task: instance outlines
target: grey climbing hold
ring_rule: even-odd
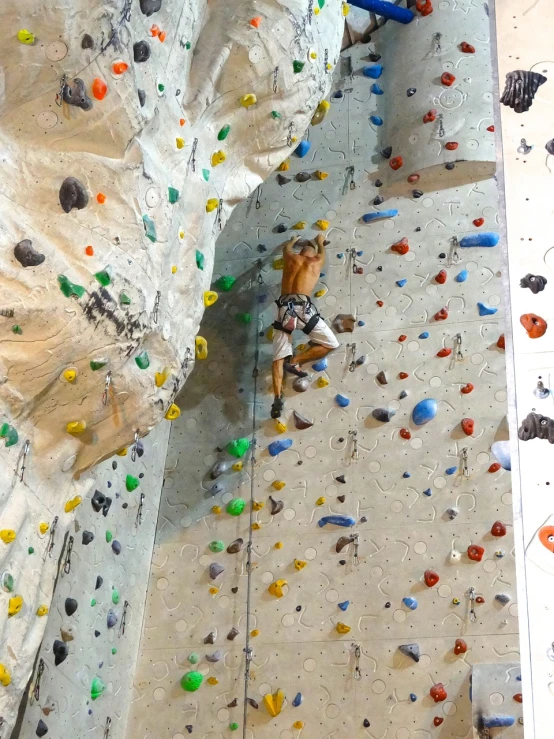
[[[210,471],[210,478],[215,479],[226,472],[230,469],[232,465],[232,461],[228,460],[217,460],[212,467]]]
[[[382,385],[384,385],[388,384],[388,380],[386,375],[384,371],[380,371],[376,376],[377,381]]]
[[[94,47],[94,41],[91,35],[86,33],[85,33],[82,38],[81,43],[81,48],[86,49],[93,49]]]
[[[333,321],[333,330],[337,333],[353,332],[356,320],[352,314],[338,314]]]
[[[232,708],[237,707],[238,703],[238,699],[236,698],[234,698],[231,702],[227,704],[227,708]]]
[[[309,428],[313,426],[313,421],[309,420],[300,414],[293,410],[293,416],[295,427],[299,430],[304,430]]]
[[[214,632],[210,632],[204,639],[204,644],[214,644],[216,636]]]
[[[44,737],[48,732],[48,728],[45,722],[41,719],[39,719],[36,730],[36,735],[39,737]]]
[[[528,272],[520,281],[520,286],[523,288],[529,288],[533,294],[537,294],[545,289],[547,283],[547,279],[540,275],[534,275]]]
[[[275,515],[279,513],[283,510],[284,506],[284,502],[281,500],[275,500],[270,494],[269,499],[271,505],[271,509],[270,511],[272,515]]]
[[[241,551],[244,541],[242,538],[238,538],[235,540],[228,546],[226,552],[232,554],[237,553]]]
[[[284,224],[278,224],[275,229],[277,233],[283,233],[287,231],[287,226]]]
[[[445,164],[445,169],[450,170],[450,171],[455,169],[455,163],[451,162],[449,162]]]
[[[65,611],[67,616],[73,615],[76,611],[78,607],[78,602],[74,598],[68,597],[65,601]]]
[[[90,110],[93,106],[92,101],[87,94],[85,84],[81,78],[74,78],[72,81],[64,83],[62,95],[63,101],[73,106],[78,107],[86,111]]]
[[[100,512],[106,503],[106,498],[100,491],[96,490],[95,491],[91,499],[91,504],[95,512]]]
[[[499,102],[511,108],[517,113],[522,113],[528,111],[532,104],[535,95],[539,87],[547,81],[546,77],[539,73],[526,70],[516,70],[506,75],[506,79],[505,88]]]
[[[554,139],[552,139],[548,141],[545,146],[546,149],[549,154],[554,155]]]
[[[228,633],[226,638],[231,641],[233,641],[240,632],[239,631],[239,630],[234,627],[232,627],[232,628]]]
[[[55,665],[57,666],[64,662],[67,657],[69,652],[67,646],[64,641],[59,640],[55,640],[53,646],[53,651],[55,658]]]
[[[396,411],[392,409],[377,408],[372,411],[372,416],[378,421],[385,423],[389,422],[396,413]]]
[[[302,183],[306,182],[311,179],[311,175],[309,173],[305,172],[300,172],[296,174],[295,179],[297,182]]]
[[[535,439],[548,440],[549,444],[554,444],[554,420],[537,413],[531,412],[523,421],[518,431],[519,440],[526,441]]]
[[[147,41],[141,40],[133,44],[133,57],[135,62],[138,63],[146,62],[150,57],[151,52],[150,47]]]
[[[496,594],[495,599],[496,601],[503,605],[507,605],[511,600],[511,596],[504,594]]]
[[[69,624],[65,624],[60,627],[60,633],[62,638],[64,642],[69,642],[74,640],[76,635],[76,629],[74,625]]]
[[[282,186],[291,182],[291,179],[284,176],[285,175],[278,174],[277,177],[277,181],[280,186]]]
[[[224,483],[220,481],[218,482],[217,482],[213,485],[212,486],[209,491],[212,496],[214,496],[218,494],[223,492],[225,489]]]
[[[459,513],[459,509],[456,507],[451,507],[446,510],[446,513],[452,521]]]
[[[342,552],[345,547],[356,540],[356,536],[350,535],[352,536],[341,536],[337,541],[335,549],[337,553]]]
[[[103,583],[103,579],[102,576],[98,575],[96,580],[95,589],[96,590],[97,590],[101,587]]]
[[[86,207],[88,203],[88,194],[85,188],[80,181],[73,177],[67,177],[63,182],[59,191],[59,201],[64,212],[69,213],[73,208],[82,209]]]
[[[310,386],[311,381],[309,377],[296,377],[292,384],[292,388],[297,392],[304,392],[308,390]]]
[[[223,573],[224,569],[225,568],[221,565],[217,563],[212,563],[209,568],[209,573],[210,579],[215,580],[219,575]]]
[[[139,103],[141,107],[144,107],[146,100],[146,95],[145,91],[141,89],[137,89],[137,94],[139,99]]]
[[[407,95],[408,97],[412,97],[417,91],[417,89],[412,87],[407,89]]]
[[[14,248],[14,255],[18,262],[24,267],[34,267],[42,264],[45,260],[45,255],[38,253],[32,246],[32,241],[29,239],[24,239],[17,244]]]
[[[420,659],[420,646],[416,643],[409,643],[411,644],[401,645],[398,648],[401,653],[413,659],[417,663]]]
[[[380,196],[376,196],[373,201],[373,205],[377,206],[382,204],[384,201],[384,197],[379,195]]]
[[[140,0],[140,8],[142,13],[148,17],[157,12],[161,9],[162,4],[162,0]]]
[[[381,150],[381,155],[386,159],[390,159],[390,158],[392,154],[392,146],[388,146]]]
[[[111,544],[112,549],[115,554],[118,555],[121,553],[122,547],[121,543],[117,540],[114,539]]]
[[[423,191],[417,189],[413,189],[415,190],[412,190],[412,196],[414,199],[418,199],[422,197],[424,193],[423,192]]]
[[[82,544],[86,546],[94,540],[94,535],[91,531],[84,530],[82,534]]]
[[[118,617],[117,614],[112,610],[114,609],[109,609],[108,613],[107,614],[107,626],[108,628],[112,628],[116,625],[118,621]]]
[[[215,663],[221,660],[223,656],[222,652],[220,650],[216,650],[213,654],[204,656],[208,662]]]

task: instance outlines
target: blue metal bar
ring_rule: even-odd
[[[415,16],[412,11],[404,7],[398,6],[393,3],[386,0],[348,0],[350,5],[372,12],[391,20],[406,24],[410,23]]]

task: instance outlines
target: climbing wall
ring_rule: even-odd
[[[235,212],[217,244],[214,280],[220,299],[206,314],[200,331],[209,344],[209,358],[197,366],[178,402],[183,412],[172,428],[141,648],[127,737],[183,739],[190,734],[211,739],[237,735],[258,739],[373,737],[471,737],[472,727],[506,723],[501,736],[522,737],[519,674],[493,690],[481,679],[477,700],[487,709],[474,722],[469,686],[474,663],[511,671],[518,658],[517,611],[513,555],[502,302],[502,247],[486,248],[497,242],[498,195],[495,181],[482,175],[446,189],[409,192],[411,197],[392,197],[378,183],[388,164],[380,152],[389,145],[370,116],[386,116],[381,96],[370,91],[372,76],[365,72],[393,41],[422,59],[431,51],[436,74],[418,90],[417,129],[441,90],[441,74],[457,64],[467,15],[483,39],[475,53],[489,59],[488,20],[484,10],[462,0],[446,1],[436,7],[432,30],[427,33],[423,17],[403,30],[386,25],[368,46],[353,46],[336,72],[330,110],[322,124],[310,128],[308,152],[291,160]],[[281,242],[293,234],[314,238],[318,220],[328,233],[327,263],[315,291],[317,307],[331,324],[338,315],[351,315],[352,333],[339,333],[340,349],[312,368],[302,393],[287,383],[282,423],[269,420],[272,303],[279,294]],[[478,143],[493,135],[492,110],[472,113],[471,97],[491,99],[491,79],[483,74],[465,80],[460,96],[465,125]],[[404,144],[439,147],[445,170],[451,172],[456,160],[435,136],[411,138],[407,130]],[[391,84],[385,64],[378,82],[384,98]],[[446,53],[435,48],[437,27],[448,42]]]

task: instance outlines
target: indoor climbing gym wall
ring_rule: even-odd
[[[487,6],[466,0],[444,0],[440,3],[418,2],[412,23],[385,23],[368,41],[344,50],[333,74],[329,103],[319,105],[307,134],[290,143],[290,155],[252,196],[238,207],[217,242],[213,280],[200,333],[208,348],[177,400],[182,413],[172,426],[138,665],[135,673],[127,739],[246,737],[250,739],[401,739],[523,736],[507,414],[503,293],[504,245],[499,234],[490,38]],[[338,336],[340,348],[309,366],[307,379],[287,378],[282,418],[270,419],[273,303],[280,293],[283,241],[293,236],[313,239],[319,232],[329,240],[326,263],[315,290],[315,304]]]

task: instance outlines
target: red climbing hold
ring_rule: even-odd
[[[255,17],[254,17],[249,21],[250,25],[256,28],[259,28],[262,21],[262,17],[261,16],[257,16]]]
[[[101,193],[101,192],[97,194],[96,198],[99,204],[104,204],[106,200],[105,194]]]
[[[399,379],[403,380],[408,378],[409,376],[409,374],[405,372],[400,372],[399,375]]]
[[[408,182],[412,184],[416,183],[419,181],[420,177],[420,175],[416,173],[412,173],[414,174],[409,175],[407,179]]]
[[[487,131],[491,132],[495,132],[495,127],[496,126],[492,125],[488,127],[487,126]]]
[[[401,428],[399,433],[401,437],[402,438],[407,440],[411,439],[411,433],[408,429],[404,428]]]
[[[85,252],[87,256],[93,256],[94,254],[94,250],[92,246],[93,245],[87,245],[86,249],[85,247]]]
[[[436,356],[442,358],[450,356],[452,353],[452,349],[447,347],[445,347],[439,351]]]
[[[186,120],[182,118],[179,120],[179,124],[181,127],[185,125],[186,121]]]
[[[433,6],[430,0],[416,0],[416,8],[419,13],[424,17],[430,15],[433,11]]]
[[[460,50],[464,53],[471,54],[475,53],[475,47],[467,42],[463,41],[460,45]]]
[[[117,62],[112,65],[112,68],[114,73],[119,75],[124,73],[128,68],[128,64],[125,64],[127,63],[120,61],[122,62]]]
[[[439,582],[439,575],[432,570],[426,570],[424,573],[424,580],[427,587],[432,587]]]
[[[484,224],[485,220],[483,217],[473,220],[473,225],[477,227],[481,227]]]
[[[452,86],[456,79],[454,75],[448,72],[444,72],[441,76],[441,81],[442,85],[448,87]]]
[[[464,433],[468,436],[472,435],[474,431],[474,427],[475,423],[473,419],[469,418],[463,418],[461,422],[461,427]]]
[[[99,78],[95,78],[92,85],[92,91],[93,95],[96,99],[100,100],[104,99],[107,92],[107,85],[104,81]]]
[[[405,255],[409,250],[409,246],[407,238],[403,237],[400,241],[396,243],[391,246],[391,251],[401,255]]]
[[[468,383],[463,387],[461,389],[461,393],[463,394],[467,394],[471,393],[474,389],[474,385],[472,383]]]
[[[444,721],[444,718],[442,717],[434,717],[433,722],[434,726],[437,727],[441,725]]]
[[[441,309],[434,315],[434,319],[437,321],[446,320],[448,317],[448,309],[445,307]]]
[[[505,335],[503,334],[501,334],[498,339],[497,342],[497,347],[501,349],[505,349]]]
[[[484,604],[485,602],[485,601],[484,597],[480,596],[477,596],[475,600],[477,604]]]
[[[539,316],[533,313],[529,313],[521,316],[520,321],[521,324],[527,332],[529,338],[534,339],[542,337],[545,333],[547,329],[547,324],[545,320]]]
[[[400,342],[404,342],[407,338],[407,336],[405,335],[401,335],[398,337],[398,341]]]
[[[441,269],[437,275],[435,277],[436,282],[439,284],[444,284],[447,280],[447,274],[446,270],[442,269]]]
[[[392,158],[389,160],[389,166],[395,171],[399,169],[403,166],[403,160],[401,156],[397,156]]]
[[[494,473],[500,470],[502,468],[501,467],[500,463],[496,462],[492,464],[491,464],[487,471],[490,473]]]
[[[469,545],[467,551],[467,553],[470,560],[479,562],[481,561],[485,551],[484,548],[478,545]]]
[[[383,307],[384,303],[383,301],[379,300],[377,300],[376,303],[379,307]]]
[[[436,703],[444,701],[447,697],[447,693],[442,683],[436,683],[430,690],[430,694]]]
[[[458,142],[448,142],[445,144],[445,148],[450,151],[455,151],[458,147],[459,146]]]
[[[505,536],[507,532],[507,528],[505,524],[497,520],[491,527],[491,534],[496,537],[501,537]]]
[[[430,123],[435,121],[437,113],[436,109],[431,109],[424,115],[423,119],[423,123]]]
[[[519,702],[517,703],[522,703],[523,699],[521,692],[513,696],[514,701]]]
[[[466,653],[468,649],[467,643],[462,639],[459,638],[455,640],[454,653],[455,654],[457,655]]]

